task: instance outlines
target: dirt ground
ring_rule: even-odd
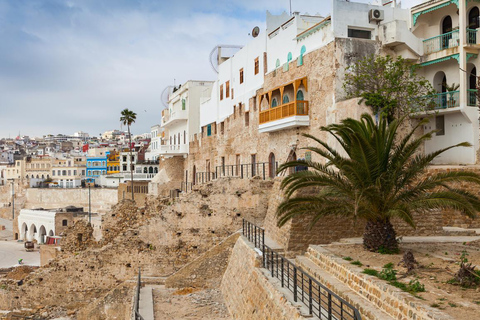
[[[464,243],[404,243],[400,245],[402,251],[398,254],[389,255],[369,252],[363,249],[362,245],[347,245],[337,244],[324,247],[340,257],[351,257],[353,261],[358,260],[364,265],[360,268],[369,268],[381,271],[383,266],[388,263],[394,263],[394,269],[398,270],[397,280],[408,284],[410,280],[418,279],[419,282],[425,285],[426,292],[417,293],[423,304],[438,308],[458,320],[468,320],[477,319],[480,312],[480,286],[476,288],[463,288],[446,282],[453,278],[453,274],[459,269],[459,262],[463,249],[468,253],[467,260],[480,268],[480,242]],[[411,250],[419,264],[412,275],[406,275],[406,269],[398,264],[407,250]]]
[[[210,289],[200,290],[191,288],[187,288],[179,290],[175,289],[168,289],[163,286],[159,286],[153,291],[155,319],[173,320],[182,319],[196,320],[205,319],[214,320],[227,319],[231,319],[220,292],[218,289]]]

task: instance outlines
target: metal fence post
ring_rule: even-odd
[[[281,264],[282,262],[281,269],[281,286],[284,287],[284,259],[285,258],[281,257]]]
[[[265,163],[263,163],[263,179],[264,181],[266,177],[265,174]]]
[[[245,237],[245,220],[243,217],[242,222],[242,233]]]
[[[328,292],[328,320],[332,320],[332,311],[331,298],[331,294],[332,293]]]
[[[313,311],[312,294],[312,280],[313,279],[309,278],[309,314],[311,315]]]
[[[297,269],[294,265],[294,274],[293,285],[294,287],[293,286],[294,296],[294,301],[297,302]]]
[[[243,165],[240,165],[240,170],[241,168],[240,172],[241,170],[241,177],[243,180]]]
[[[273,250],[271,250],[270,260],[271,268],[271,274],[273,278],[274,276],[274,272],[273,257]]]

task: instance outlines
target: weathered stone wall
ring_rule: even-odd
[[[159,166],[159,172],[152,180],[149,184],[149,194],[155,196],[169,196],[170,190],[175,189],[179,189],[183,180],[184,182],[184,167],[185,159],[181,156],[174,156],[176,157],[166,158],[160,161]]]
[[[301,314],[296,306],[289,302],[277,287],[269,280],[261,268],[261,257],[256,253],[252,244],[247,241],[245,237],[241,236],[237,241],[232,252],[227,269],[222,280],[221,289],[227,308],[234,319],[243,319],[247,320],[256,319],[272,319],[281,320],[306,319]]]
[[[55,245],[41,245],[39,246],[40,256],[40,266],[44,266],[48,264],[51,260],[55,259],[59,254],[60,250],[60,247]]]
[[[73,206],[86,208],[88,211],[89,199],[89,190],[84,188],[66,189],[54,188],[48,189],[30,188],[26,190],[26,199],[25,208],[29,209],[36,208],[63,208],[67,206]],[[115,205],[118,201],[117,189],[91,188],[91,202],[92,212],[104,213],[110,210],[112,205]]]
[[[421,301],[410,294],[392,286],[384,284],[385,282],[375,277],[367,275],[362,273],[363,269],[352,265],[339,257],[335,256],[319,246],[313,246],[309,248],[306,256],[318,266],[325,271],[347,285],[353,291],[369,301],[379,309],[384,311],[390,315],[395,319],[415,319],[419,320],[442,319],[446,319],[443,314],[434,308],[423,305]],[[315,277],[314,272],[309,271]]]

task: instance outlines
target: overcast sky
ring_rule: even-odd
[[[0,0],[0,137],[15,137],[19,133],[33,137],[48,134],[72,134],[76,131],[84,131],[93,136],[105,131],[120,128],[120,111],[127,107],[137,113],[137,120],[131,129],[134,134],[149,132],[152,125],[160,123],[161,93],[166,86],[185,82],[190,79],[201,80],[214,80],[216,74],[212,71],[208,59],[211,49],[218,44],[245,44],[249,39],[249,33],[256,24],[264,28],[266,9],[275,14],[289,10],[289,0],[168,0]],[[292,0],[292,12],[330,14],[331,0]],[[404,7],[421,2],[421,0],[403,0]]]

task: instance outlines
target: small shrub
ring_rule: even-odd
[[[363,273],[369,275],[377,277],[379,276],[379,272],[376,270],[367,268],[365,269],[364,269]]]
[[[434,303],[430,305],[430,307],[437,308],[441,307],[440,306],[439,304],[435,303]]]
[[[413,293],[420,292],[425,292],[425,286],[422,284],[417,280],[411,280],[408,285],[408,291],[411,292],[415,292]]]
[[[390,263],[385,264],[383,267],[384,268],[389,269],[393,269],[394,264],[390,262]]]
[[[353,259],[351,257],[347,256],[345,257],[344,257],[341,259],[348,261],[352,261]]]
[[[390,284],[404,291],[408,292],[407,285],[404,283],[399,282],[395,280],[396,281],[391,281]]]
[[[393,281],[397,279],[396,276],[397,271],[391,268],[384,268],[379,274],[379,278],[383,280],[389,281]]]
[[[450,307],[456,307],[458,306],[454,303],[450,302],[448,303]]]
[[[364,265],[359,261],[357,260],[350,263],[357,266],[361,266],[360,267]]]

